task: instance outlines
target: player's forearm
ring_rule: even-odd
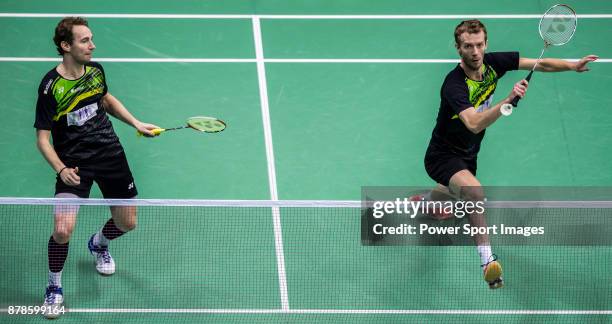
[[[104,106],[107,112],[116,118],[131,126],[136,127],[135,125],[138,121],[127,109],[120,101],[113,96],[108,93],[104,98]]]
[[[501,116],[501,106],[508,100],[505,100],[484,111],[476,114],[477,117],[474,123],[469,128],[473,133],[478,134],[491,125]]]
[[[547,58],[541,60],[536,68],[536,70],[543,72],[559,72],[566,71],[575,70],[575,63],[564,60],[551,58]]]
[[[39,138],[37,141],[37,146],[39,150],[45,159],[48,163],[53,169],[57,173],[66,166],[61,160],[57,154],[55,150],[48,140],[46,140]]]

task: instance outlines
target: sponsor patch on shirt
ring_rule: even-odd
[[[98,107],[97,102],[92,104],[88,105],[77,110],[67,114],[67,120],[68,126],[81,126],[85,124],[88,120],[94,117],[97,113]]]

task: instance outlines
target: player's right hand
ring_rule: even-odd
[[[521,98],[521,99],[525,96],[528,86],[528,81],[524,79],[515,84],[513,88],[513,89],[508,97],[509,101],[511,101],[517,96]]]
[[[78,167],[74,167],[76,168],[67,168],[63,170],[60,174],[60,177],[63,182],[67,185],[72,186],[76,186],[80,184],[80,178],[78,175],[78,171],[79,173]]]
[[[159,132],[155,132],[152,130],[159,129],[160,129],[160,127],[156,125],[147,123],[143,123],[139,121],[136,121],[134,127],[137,129],[138,133],[143,135],[146,137],[152,137],[157,136],[161,133]]]

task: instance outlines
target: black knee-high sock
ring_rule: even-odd
[[[49,270],[52,272],[60,272],[63,268],[68,254],[69,246],[69,242],[62,244],[57,243],[51,235],[48,244],[48,258]]]
[[[102,230],[102,235],[109,240],[112,240],[117,238],[124,234],[126,232],[124,232],[118,228],[116,226],[113,219],[111,217],[104,226]]]

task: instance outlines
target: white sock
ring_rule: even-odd
[[[481,259],[481,264],[484,265],[491,261],[492,254],[491,247],[490,245],[479,245],[478,247],[477,245],[477,250]]]
[[[95,234],[93,240],[93,244],[97,246],[108,246],[110,242],[104,235],[103,236],[102,230],[101,228],[100,231]]]
[[[58,272],[53,272],[49,271],[48,278],[48,286],[53,286],[62,287],[61,283],[61,279],[62,271]]]

